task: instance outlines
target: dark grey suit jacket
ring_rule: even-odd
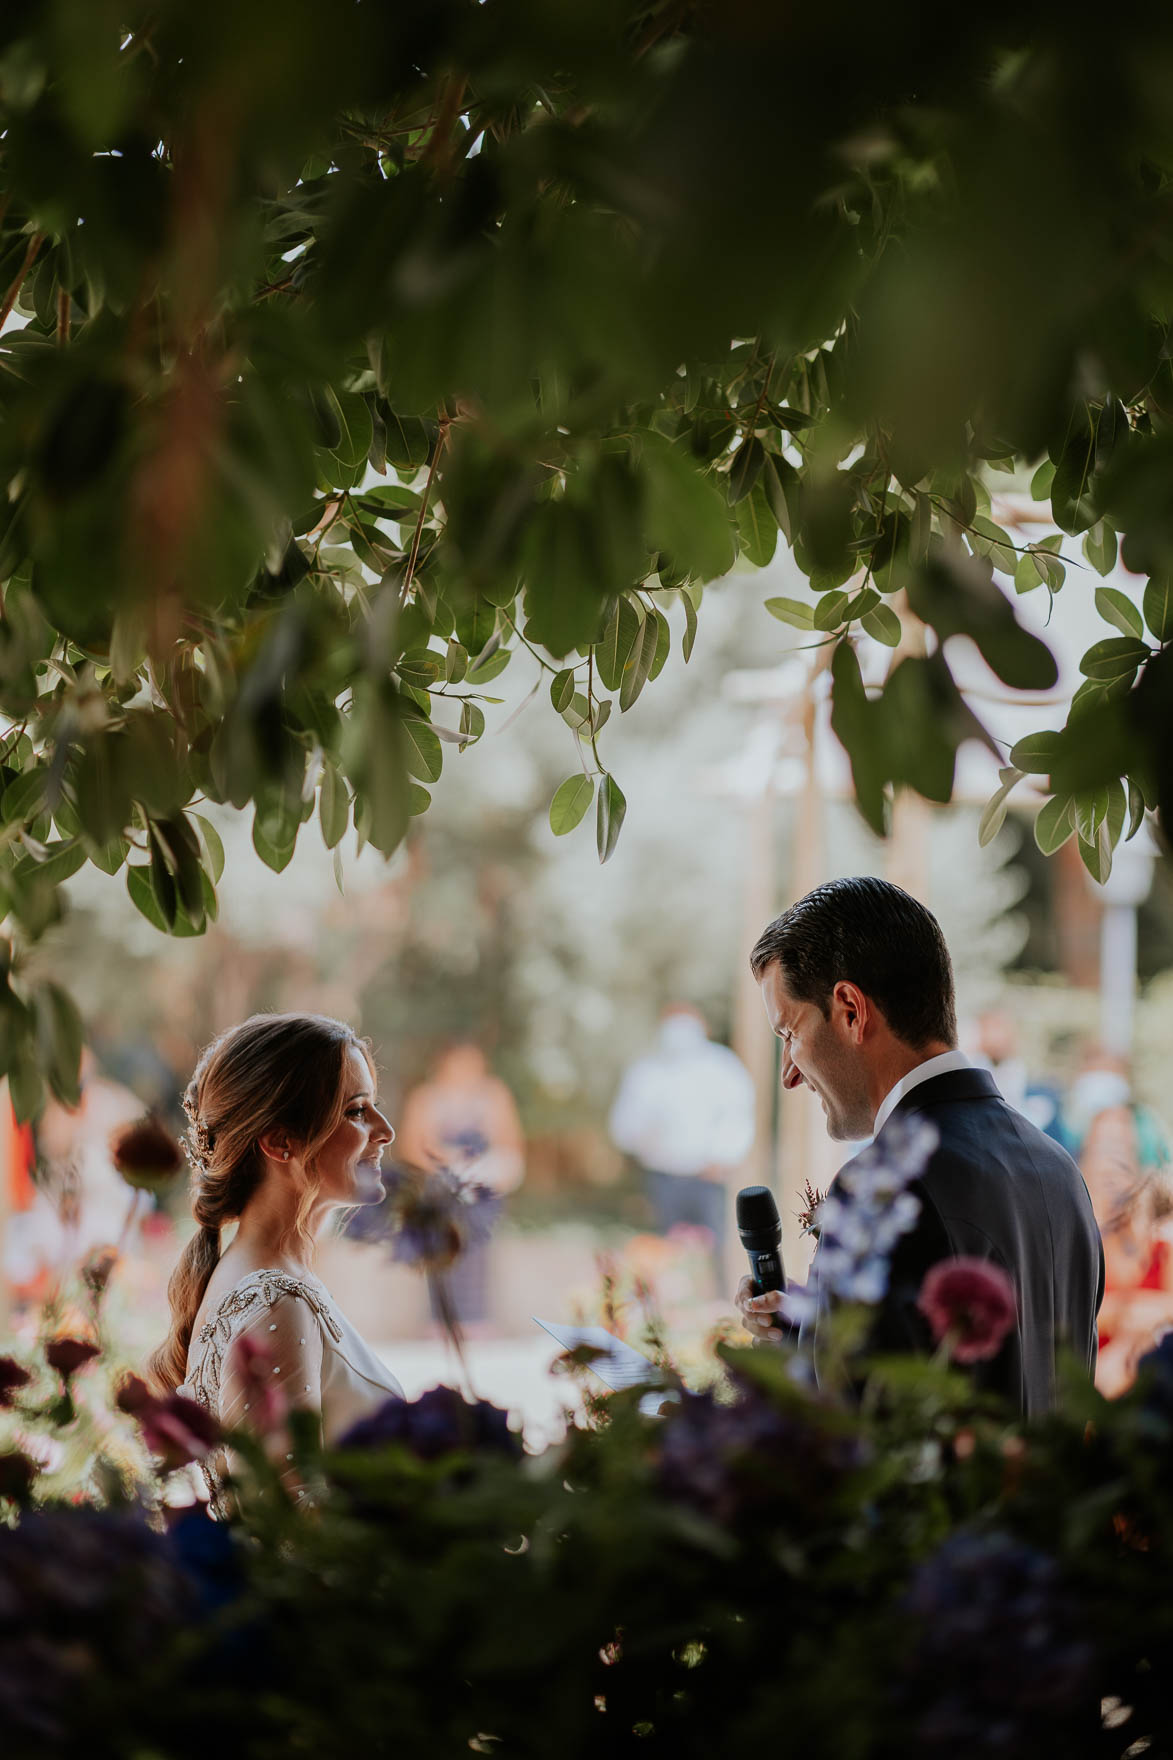
[[[1103,1249],[1087,1189],[1072,1157],[1002,1099],[991,1076],[981,1069],[965,1069],[928,1078],[902,1099],[892,1114],[921,1113],[939,1130],[939,1143],[922,1177],[909,1188],[922,1202],[916,1227],[900,1241],[892,1257],[889,1292],[879,1309],[872,1344],[876,1351],[932,1350],[930,1329],[915,1304],[926,1272],[938,1261],[960,1255],[996,1261],[1011,1277],[1018,1297],[1018,1324],[994,1359],[975,1367],[975,1378],[1029,1417],[1046,1411],[1054,1404],[1056,1353],[1063,1347],[1094,1373],[1097,1348],[1096,1316],[1105,1290]]]

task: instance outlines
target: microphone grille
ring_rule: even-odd
[[[753,1231],[771,1228],[780,1221],[776,1200],[769,1187],[762,1185],[743,1187],[736,1195],[736,1222],[739,1230]]]

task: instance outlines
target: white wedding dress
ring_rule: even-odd
[[[325,1285],[309,1273],[294,1274],[274,1268],[249,1272],[226,1294],[195,1333],[188,1351],[185,1380],[177,1392],[197,1401],[227,1428],[248,1425],[255,1387],[234,1360],[233,1348],[244,1332],[269,1355],[266,1370],[289,1405],[321,1410],[323,1441],[333,1445],[351,1425],[391,1397],[403,1398],[403,1389],[337,1307]],[[223,1520],[231,1511],[223,1489],[228,1462],[221,1450],[202,1463],[212,1514]]]

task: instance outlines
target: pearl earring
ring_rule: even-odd
[[[284,1158],[287,1162],[290,1158],[290,1152],[287,1148],[284,1152]]]

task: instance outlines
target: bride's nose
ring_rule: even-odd
[[[372,1133],[373,1138],[381,1145],[391,1145],[395,1139],[395,1131],[387,1119],[381,1113],[376,1111],[377,1123]]]

